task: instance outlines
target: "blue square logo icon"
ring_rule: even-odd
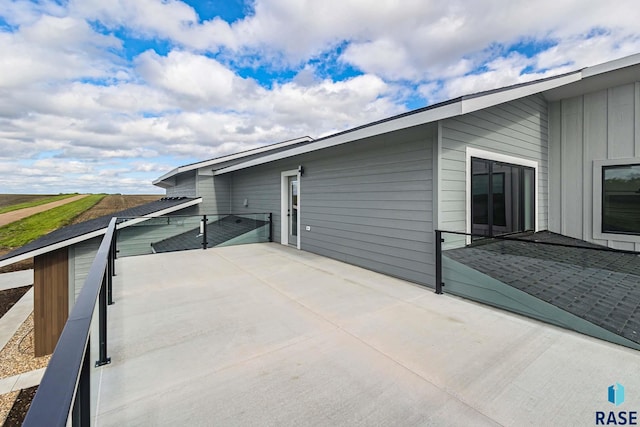
[[[620,405],[624,402],[625,398],[625,389],[621,384],[616,382],[616,384],[608,387],[608,401],[616,406]]]

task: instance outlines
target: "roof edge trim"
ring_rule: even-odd
[[[198,169],[204,167],[212,166],[216,164],[234,160],[244,157],[268,151],[279,148],[297,144],[304,142],[309,142],[314,140],[309,136],[300,137],[275,143],[256,148],[235,153],[186,165],[180,166],[163,175],[152,182],[152,184],[163,188],[167,188],[172,186],[172,183],[161,184],[166,180],[178,174]]]
[[[449,102],[443,105],[439,105],[435,108],[423,110],[412,114],[405,114],[389,120],[385,120],[322,138],[304,146],[293,148],[274,154],[268,155],[214,171],[214,175],[219,175],[301,154],[307,153],[357,140],[433,122],[452,116],[461,114],[462,105],[461,100],[457,99],[453,102]]]

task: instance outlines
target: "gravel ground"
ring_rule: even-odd
[[[0,352],[0,378],[5,378],[47,366],[50,356],[34,357],[33,336],[33,312],[19,328],[16,333],[9,341],[5,347]],[[0,425],[14,425],[12,424],[4,424],[6,418],[15,402],[19,392],[15,391],[0,396]],[[25,395],[24,402],[27,407],[30,402],[31,395]]]
[[[16,333],[7,344],[0,352],[0,378],[4,378],[37,369],[47,366],[50,356],[34,357],[33,336],[33,312],[19,328]]]
[[[5,420],[11,409],[15,401],[15,400],[19,393],[19,391],[16,391],[0,395],[0,425],[4,425]]]

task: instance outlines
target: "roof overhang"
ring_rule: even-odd
[[[2,267],[27,259],[82,242],[105,234],[108,227],[97,230],[37,249],[0,261],[0,267]],[[117,224],[117,229],[121,229],[147,220],[153,218],[168,214],[188,207],[196,205],[202,202],[202,198],[197,198],[178,205],[167,208],[124,222]]]
[[[574,82],[580,79],[580,72],[574,73],[540,81],[520,85],[507,89],[488,92],[481,94],[462,97],[445,103],[435,105],[431,108],[423,109],[341,133],[324,138],[303,146],[264,156],[217,170],[214,174],[219,175],[274,161],[362,139],[373,136],[431,123],[468,113],[534,94]]]
[[[404,114],[320,139],[300,147],[296,147],[283,151],[263,156],[216,170],[213,175],[220,175],[274,161],[382,134],[442,120],[476,111],[507,102],[536,94],[541,94],[550,101],[556,96],[564,96],[570,93],[565,88],[571,89],[571,93],[590,91],[597,87],[640,80],[640,54],[634,55],[574,72],[467,96]]]
[[[609,88],[637,82],[640,81],[640,53],[629,57],[622,58],[617,60],[587,68],[581,71],[581,80],[548,90],[542,93],[548,101],[556,101],[599,91]]]
[[[153,181],[152,184],[163,188],[169,188],[175,185],[175,176],[182,173],[196,170],[202,168],[212,168],[218,165],[263,153],[295,145],[314,140],[308,136],[298,138],[268,145],[254,149],[212,159],[204,161],[181,166],[174,169]]]
[[[382,134],[416,126],[439,120],[454,115],[459,115],[462,107],[460,100],[449,102],[437,108],[429,109],[413,114],[402,115],[392,120],[386,120],[345,132],[319,139],[309,144],[269,155],[264,156],[214,171],[214,175],[219,175],[278,160],[323,149]]]

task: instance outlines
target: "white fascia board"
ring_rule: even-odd
[[[72,245],[105,234],[107,228],[105,228],[98,230],[54,244],[47,246],[1,261],[0,262],[0,267],[2,267],[33,257],[40,255]]]
[[[125,228],[129,226],[134,225],[147,220],[148,219],[153,218],[164,215],[170,213],[189,207],[196,205],[202,202],[202,198],[197,198],[188,202],[168,208],[145,215],[144,216],[135,218],[122,223],[118,224],[116,228],[119,229]]]
[[[604,73],[640,64],[640,53],[636,54],[625,57],[615,60],[589,67],[582,70],[582,77],[585,78]]]
[[[60,242],[47,246],[1,261],[0,262],[0,267],[2,267],[33,257],[76,244],[105,234],[108,227],[107,227]],[[202,197],[183,204],[178,205],[155,212],[148,214],[143,217],[122,223],[117,225],[117,229],[124,228],[139,223],[148,219],[163,215],[185,208],[195,205],[202,202]]]
[[[551,79],[514,88],[469,98],[464,98],[462,102],[462,114],[470,113],[517,99],[522,98],[538,93],[575,82],[581,80],[581,73],[577,72],[571,74]]]
[[[192,164],[183,166],[176,168],[153,181],[152,184],[162,187],[161,182],[178,174],[202,168],[214,166],[218,164],[243,158],[252,155],[258,154],[280,148],[314,140],[308,136],[302,137],[282,142],[268,145],[258,148],[233,154]],[[169,183],[168,186],[172,186]]]
[[[225,168],[214,171],[214,175],[220,175],[258,165],[315,151],[359,140],[378,135],[433,122],[446,118],[459,115],[461,111],[461,103],[457,101],[439,107],[400,117],[369,126],[328,137],[324,139],[305,145],[255,159]]]

